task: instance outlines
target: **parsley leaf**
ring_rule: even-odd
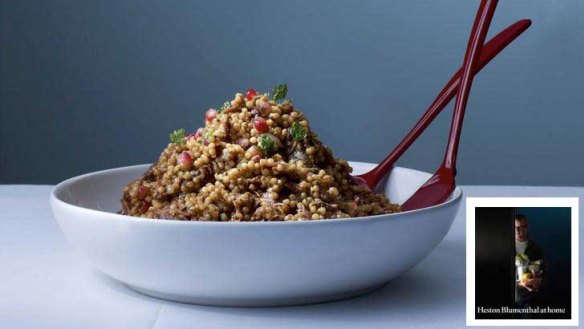
[[[287,84],[282,84],[275,86],[272,92],[272,97],[274,101],[277,101],[285,98],[288,90],[287,88]]]
[[[185,131],[185,129],[184,128],[180,128],[182,129],[175,130],[169,135],[170,141],[176,144],[181,145],[184,143]]]
[[[227,109],[231,107],[231,103],[228,101],[227,101],[218,109],[218,113],[220,113]]]
[[[268,156],[270,153],[274,151],[275,147],[275,142],[273,138],[273,137],[268,134],[261,134],[259,137],[258,142],[258,146],[259,146],[261,151],[264,156]]]
[[[294,141],[300,141],[306,138],[307,136],[307,132],[300,122],[296,121],[297,122],[294,122],[290,129],[290,133]]]

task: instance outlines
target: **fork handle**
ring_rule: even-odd
[[[422,133],[437,116],[456,95],[460,84],[461,68],[452,77],[448,83],[443,88],[427,110],[405,137],[382,162],[368,173],[360,176],[367,181],[367,185],[372,189],[384,177],[394,164]],[[530,19],[522,19],[509,26],[494,37],[484,46],[477,66],[474,74],[478,74],[488,63],[520,35],[530,27],[531,23]]]

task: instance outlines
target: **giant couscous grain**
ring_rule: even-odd
[[[271,99],[267,94],[259,94],[250,89],[245,96],[239,93],[219,110],[211,109],[205,114],[205,127],[190,135],[184,135],[184,130],[175,131],[171,136],[171,141],[157,160],[143,176],[126,186],[123,191],[121,214],[151,218],[210,221],[276,221],[311,220],[365,216],[396,212],[400,209],[382,194],[375,194],[351,178],[351,168],[345,160],[336,159],[330,150],[320,142],[317,136],[311,129],[303,113],[295,108],[290,100],[281,101],[287,90],[287,85],[280,85],[273,91]]]

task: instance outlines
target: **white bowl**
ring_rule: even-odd
[[[312,303],[344,298],[371,291],[415,266],[440,243],[450,228],[460,203],[462,192],[458,186],[448,201],[436,206],[409,212],[358,218],[291,222],[207,222],[145,219],[116,214],[119,209],[122,187],[146,171],[148,164],[96,172],[69,179],[57,185],[51,193],[50,201],[54,215],[67,239],[98,269],[134,289],[145,294],[170,300],[200,304],[240,306],[270,306]],[[382,187],[392,202],[402,203],[431,176],[427,173],[396,167]],[[365,172],[374,166],[370,164],[351,162],[355,173]]]

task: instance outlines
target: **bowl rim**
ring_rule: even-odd
[[[355,217],[312,220],[288,221],[200,221],[198,220],[190,221],[171,219],[155,219],[131,216],[83,207],[61,200],[57,194],[74,183],[95,176],[105,175],[120,171],[130,170],[138,167],[149,166],[152,164],[140,164],[135,165],[112,168],[83,174],[69,178],[59,183],[51,189],[49,199],[54,214],[54,206],[64,207],[73,210],[79,210],[100,216],[107,215],[126,222],[143,223],[147,223],[155,225],[199,225],[212,226],[217,225],[230,226],[234,225],[253,226],[267,226],[275,225],[279,226],[290,225],[329,225],[337,223],[350,223],[354,222],[365,223],[387,219],[388,220],[395,220],[408,215],[424,213],[451,206],[459,203],[463,195],[463,191],[460,186],[456,185],[454,190],[451,195],[450,199],[437,205],[414,210],[368,216]],[[410,168],[402,167],[393,167],[403,170],[413,171],[431,175],[430,173]],[[375,165],[371,163],[355,161],[349,161],[350,164],[369,165]]]

